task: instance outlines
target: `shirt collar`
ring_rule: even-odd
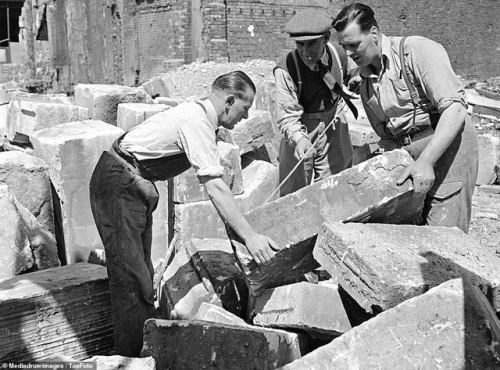
[[[207,99],[202,99],[198,100],[198,101],[205,109],[206,114],[209,121],[213,126],[215,130],[218,128],[218,120],[216,111],[214,106],[210,99],[206,98]]]
[[[372,70],[369,66],[363,67],[360,68],[360,74],[362,77],[375,78],[380,78],[385,71],[389,68],[389,62],[391,58],[392,46],[390,38],[385,35],[386,34],[381,34],[382,56],[382,67],[381,71],[379,75],[374,74]]]

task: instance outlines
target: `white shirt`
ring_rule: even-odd
[[[120,147],[126,150],[140,160],[166,157],[181,153],[185,153],[189,161],[196,171],[198,176],[211,176],[215,177],[222,176],[223,172],[216,143],[216,131],[218,127],[218,121],[215,109],[211,101],[207,99],[197,101],[190,101],[182,103],[177,106],[154,115],[128,132],[120,143]]]

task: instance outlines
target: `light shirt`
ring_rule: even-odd
[[[277,123],[280,131],[283,136],[293,147],[303,135],[307,138],[307,134],[300,121],[304,112],[303,106],[299,102],[298,95],[298,89],[290,75],[287,71],[281,68],[276,68],[274,72],[277,94]],[[325,49],[319,61],[329,70],[329,57],[325,47]],[[348,57],[347,75],[351,75],[353,71],[357,71],[357,65]],[[339,110],[345,108],[341,99],[338,108]],[[314,71],[318,69],[317,65],[314,65]],[[335,99],[336,94],[333,95]]]
[[[120,147],[132,154],[139,160],[160,158],[185,153],[190,163],[199,177],[203,176],[218,177],[223,175],[223,168],[220,163],[220,158],[216,142],[216,131],[218,127],[218,121],[215,109],[211,101],[207,99],[185,102],[167,110],[154,115],[128,132],[120,143]]]
[[[428,120],[430,110],[441,113],[455,101],[466,107],[465,92],[462,84],[452,69],[449,58],[443,46],[435,41],[419,36],[412,36],[405,39],[404,50],[408,74],[419,96],[420,104],[416,112],[416,123]],[[369,66],[360,68],[360,74],[363,78],[359,91],[368,119],[380,137],[387,137],[386,133],[380,131],[382,126],[396,119],[412,119],[414,108],[409,91],[401,71],[399,52],[399,42],[402,37],[388,37],[382,34],[382,70],[377,76]]]

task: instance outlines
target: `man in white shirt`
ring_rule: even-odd
[[[218,77],[213,83],[211,94],[205,99],[183,103],[173,108],[155,115],[126,133],[115,142],[110,150],[103,153],[94,171],[90,185],[90,196],[93,215],[101,238],[105,247],[111,296],[116,352],[124,356],[138,356],[142,346],[142,334],[143,324],[146,319],[154,316],[153,266],[151,261],[152,215],[158,203],[158,192],[153,182],[173,177],[193,166],[197,172],[198,177],[222,219],[241,237],[250,253],[258,263],[266,263],[271,259],[278,247],[271,239],[255,232],[240,212],[229,188],[221,178],[223,172],[216,143],[216,131],[219,125],[231,130],[242,118],[248,118],[248,110],[252,105],[256,89],[250,78],[242,71],[235,71]]]

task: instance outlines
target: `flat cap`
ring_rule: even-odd
[[[294,15],[287,23],[285,27],[285,31],[290,34],[291,38],[297,41],[312,40],[320,37],[328,31],[329,31],[332,26],[332,19],[328,13],[323,10],[317,9],[305,9]]]

